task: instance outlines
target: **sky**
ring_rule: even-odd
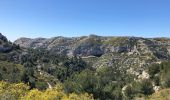
[[[43,37],[48,38],[46,37],[62,36],[69,37],[82,36],[92,34],[103,36],[130,36],[153,37],[170,37],[170,0],[0,0],[0,32],[4,35],[8,37],[12,41],[13,41],[20,37],[31,37],[29,38]]]

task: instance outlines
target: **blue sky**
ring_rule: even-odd
[[[30,38],[40,37],[66,36],[68,37],[87,35],[91,34],[95,34],[105,36],[131,36],[154,37],[170,37],[170,0],[0,0],[0,32],[7,36],[11,41],[15,40],[16,38],[23,37],[32,37]]]

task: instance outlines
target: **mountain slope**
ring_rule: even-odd
[[[50,51],[54,52],[58,54],[62,54],[66,55],[70,57],[75,56],[79,56],[86,60],[88,63],[92,64],[92,66],[96,67],[107,66],[111,66],[116,63],[117,64],[123,67],[127,67],[132,69],[135,65],[137,69],[140,70],[139,66],[140,67],[144,67],[149,64],[152,63],[159,63],[162,61],[170,59],[170,39],[164,38],[150,38],[130,37],[105,37],[93,35],[89,35],[91,36],[75,37],[72,38],[58,37],[48,39],[42,38],[31,39],[25,38],[21,38],[17,40],[14,42],[22,47],[27,48],[43,48]]]

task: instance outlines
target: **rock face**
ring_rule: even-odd
[[[21,38],[17,40],[13,43],[18,44],[22,47],[27,48],[33,47],[31,48],[43,48],[65,54],[69,56],[75,56],[73,55],[84,56],[91,56],[89,55],[97,56],[101,56],[105,51],[104,47],[102,46],[103,45],[97,42],[100,41],[100,40],[98,36],[94,37],[95,36],[91,36],[87,37],[79,37],[73,38],[57,37],[48,39],[40,38],[33,39],[25,38]]]
[[[44,40],[46,39],[42,38],[31,39],[29,38],[21,38],[15,41],[16,44],[20,44],[21,47],[23,47],[27,48],[32,47],[37,48],[42,46],[45,41]]]

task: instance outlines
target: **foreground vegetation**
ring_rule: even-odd
[[[31,89],[30,91],[30,87],[27,85],[23,83],[19,83],[15,84],[13,82],[13,84],[2,81],[0,83],[0,96],[1,100],[62,100],[60,99],[65,100],[93,100],[93,99],[92,95],[87,94],[89,93],[79,94],[72,93],[70,94],[66,94],[63,89],[61,85],[57,85],[52,89],[47,89],[43,91],[41,91],[37,89]]]
[[[42,49],[40,50],[36,50],[30,49],[27,54],[22,56],[20,61],[15,63],[12,61],[0,60],[0,79],[7,82],[1,82],[1,97],[5,99],[13,98],[20,99],[30,99],[37,98],[35,99],[47,98],[47,100],[51,100],[55,98],[64,99],[68,99],[73,98],[80,99],[84,98],[84,100],[89,99],[98,99],[103,100],[107,99],[118,100],[123,100],[121,99],[130,100],[136,98],[146,98],[151,95],[155,92],[153,88],[153,81],[156,86],[160,86],[162,88],[170,88],[170,80],[169,76],[170,70],[170,62],[167,61],[160,64],[154,64],[148,67],[148,71],[150,79],[134,80],[135,76],[128,73],[124,70],[120,69],[118,65],[114,65],[110,67],[106,67],[94,68],[89,66],[83,59],[79,57],[75,57],[69,58],[67,56],[61,55],[46,51]],[[121,90],[125,87],[126,86],[125,90]],[[53,89],[49,88],[53,87]]]
[[[170,92],[170,89],[168,88],[169,89],[165,89],[158,91],[160,92],[155,93],[147,98],[149,99],[147,100],[170,100],[170,94],[169,96]]]

